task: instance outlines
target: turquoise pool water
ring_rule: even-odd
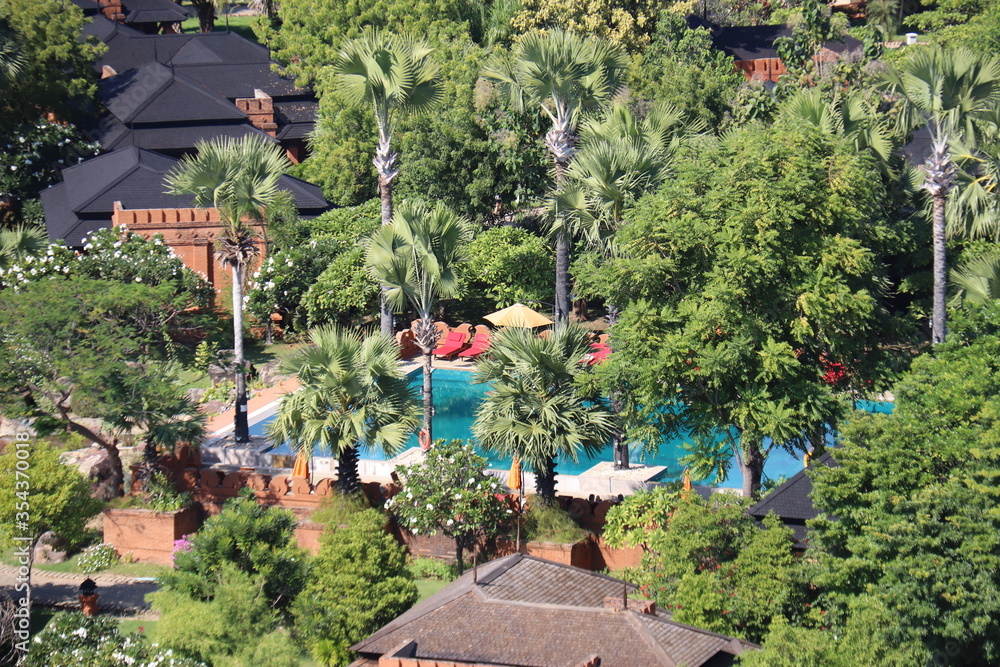
[[[434,439],[466,439],[470,437],[474,412],[490,387],[471,383],[472,372],[444,369],[435,369],[433,376],[433,388],[436,413],[434,419]],[[639,451],[632,451],[630,461],[666,466],[668,471],[659,479],[663,481],[681,478],[684,468],[678,461],[689,452],[684,449],[682,437],[662,443],[656,455],[643,459]],[[781,450],[772,452],[765,467],[765,475],[771,479],[789,477],[802,469],[802,460]],[[557,459],[557,473],[579,475],[602,461],[612,461],[612,452],[609,446],[599,456],[582,458],[577,462],[564,458]],[[701,482],[728,488],[740,488],[742,479],[734,462],[728,480],[715,485],[711,481]],[[480,452],[489,459],[489,467],[499,469],[510,468],[510,459],[486,452]],[[892,405],[865,401],[858,404],[858,409],[880,412],[891,412]],[[269,419],[250,426],[251,435],[263,435]],[[422,374],[418,369],[412,377],[411,385],[419,391],[422,385]],[[362,451],[362,458],[380,460],[385,459],[379,451]],[[284,444],[271,450],[272,454],[291,454],[290,449]],[[407,446],[417,446],[415,434]]]

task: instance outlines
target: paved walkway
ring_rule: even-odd
[[[273,386],[256,392],[254,396],[248,402],[248,413],[251,414],[279,400],[283,395],[293,392],[300,387],[295,378],[289,378],[278,382]],[[208,420],[206,427],[206,432],[213,435],[219,434],[220,431],[231,429],[233,425],[235,416],[235,409],[230,409]]]
[[[88,576],[98,584],[97,592],[99,596],[98,604],[102,611],[126,614],[139,614],[150,611],[150,606],[145,600],[145,595],[158,590],[156,584],[148,579],[139,579],[127,576],[99,573],[90,575],[43,571],[34,569],[32,579],[32,602],[41,606],[79,609],[79,586]],[[17,578],[17,568],[0,563],[0,594],[18,597],[22,594],[14,591]]]

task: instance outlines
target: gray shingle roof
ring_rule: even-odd
[[[737,654],[757,646],[675,622],[663,613],[652,614],[605,609],[604,598],[621,596],[626,585],[635,594],[635,586],[607,576],[515,553],[480,566],[476,584],[470,572],[396,619],[351,649],[370,659],[394,650],[411,641],[408,654],[419,659],[533,667],[576,666],[595,654],[600,657],[602,667],[646,665],[732,665]]]
[[[183,7],[172,0],[124,0],[123,5],[127,23],[172,22],[182,22],[194,14],[189,8]]]
[[[255,63],[232,63],[180,65],[175,60],[173,64],[176,72],[229,99],[253,97],[255,89],[262,90],[274,98],[280,98],[292,96],[311,96],[310,91],[295,86],[293,81],[273,71],[269,62]]]
[[[97,64],[97,68],[108,65],[121,72],[152,62],[170,65],[176,55],[180,61],[173,64],[217,64],[266,63],[270,62],[269,52],[266,48],[231,32],[196,33],[173,35],[147,35],[121,26],[110,33],[105,41],[109,48]]]
[[[63,182],[46,189],[41,194],[47,230],[51,240],[62,239],[70,246],[82,246],[83,238],[92,231],[110,225],[114,202],[119,200],[126,209],[161,208],[183,208],[192,206],[192,197],[166,194],[163,178],[177,162],[174,158],[134,147],[127,147],[96,157],[62,171]],[[318,187],[295,178],[282,175],[278,187],[291,193],[302,215],[313,216],[330,207]]]
[[[761,520],[770,513],[774,514],[795,532],[796,548],[805,548],[807,535],[805,522],[820,515],[809,496],[814,488],[805,468],[788,479],[747,510],[748,514]],[[838,465],[828,451],[810,463],[811,466],[821,465],[826,466]]]
[[[116,119],[108,118],[93,135],[96,141],[100,141],[105,150],[115,150],[119,148],[133,146],[155,151],[164,151],[177,154],[189,151],[199,142],[222,137],[240,138],[249,135],[254,135],[265,141],[272,143],[278,141],[266,133],[245,122],[225,124],[219,123],[186,125],[172,124],[168,126],[140,126],[130,129]]]
[[[99,98],[104,105],[117,119],[126,124],[147,123],[168,123],[223,120],[245,121],[247,116],[227,100],[198,84],[176,73],[170,68],[155,62],[150,62],[138,68],[103,79],[99,85]]]

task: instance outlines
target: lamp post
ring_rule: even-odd
[[[92,579],[88,578],[79,586],[79,598],[81,605],[81,610],[84,615],[91,617],[99,613],[99,609],[97,605],[97,600],[99,596],[96,592],[97,584]]]

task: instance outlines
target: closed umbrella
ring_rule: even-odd
[[[522,479],[519,458],[514,455],[512,462],[510,471],[506,483],[509,488],[518,491],[522,488]]]
[[[530,328],[534,328],[553,324],[553,321],[534,310],[517,302],[516,304],[485,316],[484,319],[498,326],[505,326]]]
[[[309,462],[308,458],[304,452],[300,452],[295,461],[292,473],[292,477],[300,477],[309,478]]]

